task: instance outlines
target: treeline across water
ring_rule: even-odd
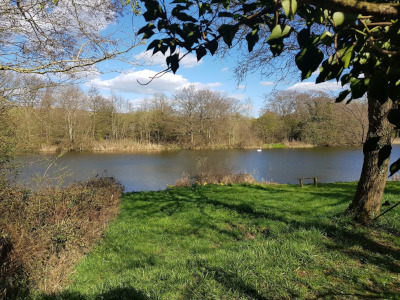
[[[12,124],[13,135],[20,151],[89,150],[132,150],[154,148],[183,148],[187,149],[210,148],[232,148],[263,147],[267,144],[289,141],[325,146],[342,145],[359,145],[363,142],[367,127],[367,109],[364,101],[355,101],[349,105],[335,104],[334,98],[322,93],[301,93],[293,91],[280,91],[267,97],[263,113],[258,118],[252,117],[247,113],[246,106],[238,100],[212,90],[197,90],[192,86],[177,92],[173,95],[157,94],[135,106],[115,94],[107,97],[101,95],[97,89],[93,88],[86,92],[76,86],[45,86],[41,88],[29,89],[18,88],[19,93],[4,94],[2,106],[7,106],[7,113],[3,117],[3,124]]]

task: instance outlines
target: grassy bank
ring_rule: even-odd
[[[303,187],[287,185],[204,185],[191,188],[174,188],[158,192],[145,192],[125,194],[122,201],[121,213],[108,229],[104,241],[75,269],[69,289],[61,293],[38,297],[48,299],[250,299],[337,298],[341,299],[400,298],[400,213],[398,209],[391,212],[369,228],[364,228],[352,223],[350,218],[341,216],[352,197],[356,188],[355,183],[337,183]],[[388,182],[384,201],[395,203],[400,200],[400,184],[395,182]]]
[[[127,152],[150,151],[177,150],[185,149],[198,150],[214,150],[237,149],[259,149],[257,148],[268,149],[291,148],[311,148],[316,146],[314,145],[298,141],[284,141],[280,143],[263,144],[261,148],[259,144],[233,147],[225,144],[203,145],[197,145],[197,146],[181,144],[165,144],[143,143],[135,142],[134,140],[126,139],[122,139],[120,140],[112,140],[92,141],[85,143],[69,146],[42,145],[37,149],[28,149],[30,152],[35,151],[43,153],[55,153],[65,151],[78,151],[101,152]]]
[[[307,143],[299,141],[288,141],[286,140],[279,143],[277,143],[265,144],[265,148],[268,149],[281,149],[285,148],[287,149],[312,148],[317,146]]]

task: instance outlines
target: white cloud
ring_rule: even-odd
[[[157,72],[149,70],[141,70],[119,75],[112,79],[106,80],[102,80],[99,78],[94,79],[89,83],[92,85],[102,89],[107,89],[122,92],[128,92],[151,95],[157,92],[168,91],[173,91],[181,88],[185,86],[189,83],[188,80],[179,75],[168,73],[148,83],[157,73]]]
[[[103,80],[97,78],[89,82],[88,85],[92,85],[101,89],[106,89],[121,92],[125,92],[146,95],[152,95],[158,92],[173,92],[181,89],[193,84],[198,89],[214,88],[223,85],[218,82],[210,83],[192,82],[180,75],[169,73],[167,73],[149,82],[157,73],[157,72],[147,69],[139,71],[133,71],[129,73],[119,75],[113,79]]]
[[[127,101],[131,109],[135,109],[140,108],[141,104],[146,98],[139,98],[135,99],[131,99]]]
[[[143,51],[137,55],[135,57],[136,60],[143,61],[148,64],[151,65],[157,65],[161,66],[165,68],[167,67],[166,62],[166,57],[170,54],[169,49],[166,53],[165,57],[161,52],[158,52],[154,55],[152,55],[153,52],[149,50],[150,51]],[[190,68],[195,67],[201,64],[202,60],[198,61],[196,56],[190,53],[189,53],[179,62],[180,66],[184,67],[185,68]]]
[[[206,84],[198,82],[194,82],[187,85],[194,85],[196,89],[211,89],[217,87],[222,86],[222,83],[218,82],[212,83],[208,83]]]
[[[260,84],[263,85],[268,86],[273,85],[276,83],[272,81],[261,81]]]
[[[229,68],[227,67],[223,68],[220,70],[223,72],[228,72],[229,70]]]
[[[246,87],[246,85],[239,85],[235,88],[240,89],[245,89]]]
[[[344,88],[339,83],[335,81],[327,81],[329,82],[324,82],[317,84],[313,82],[303,82],[297,83],[292,86],[288,87],[287,90],[306,91],[324,91],[322,92],[336,91]]]

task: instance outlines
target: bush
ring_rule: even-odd
[[[0,281],[0,294],[7,291],[10,286],[8,282],[22,270],[30,288],[39,289],[44,292],[51,293],[61,289],[73,267],[80,259],[100,237],[106,225],[118,212],[120,199],[123,188],[113,177],[106,178],[95,178],[85,182],[74,183],[65,188],[51,187],[40,188],[36,191],[27,190],[21,187],[10,186],[4,187],[0,194],[0,227],[2,231],[9,238],[1,240],[3,246],[2,254],[7,253],[5,260],[1,259],[2,267]]]
[[[175,186],[178,187],[191,186],[197,184],[201,185],[208,184],[254,184],[258,183],[256,179],[251,174],[243,172],[235,172],[231,170],[220,165],[214,166],[208,166],[206,163],[206,159],[200,159],[197,164],[196,169],[195,175],[190,176],[189,174],[185,173],[176,181]]]

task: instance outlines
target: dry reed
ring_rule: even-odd
[[[199,159],[197,163],[195,174],[191,175],[187,173],[183,173],[182,177],[177,180],[174,187],[185,187],[194,185],[217,184],[254,184],[259,183],[254,177],[253,175],[245,172],[237,172],[233,171],[228,168],[224,167],[220,164],[215,166],[209,166],[207,163],[207,159]]]

